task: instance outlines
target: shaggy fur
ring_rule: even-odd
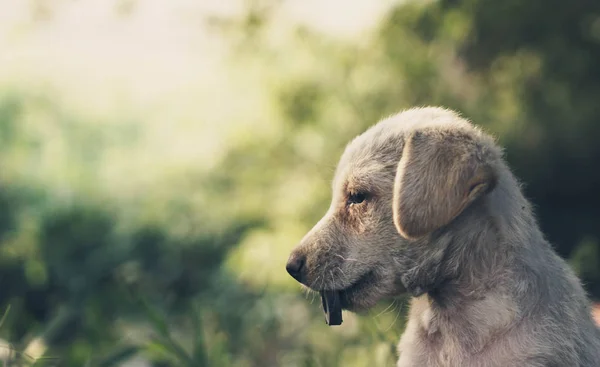
[[[524,197],[517,181],[503,160],[502,153],[491,138],[452,111],[431,107],[408,110],[382,121],[352,141],[347,147],[340,161],[334,178],[332,203],[327,213],[303,239],[289,259],[302,264],[297,280],[314,290],[340,290],[343,308],[352,311],[367,310],[383,298],[408,292],[413,295],[407,326],[398,346],[399,357],[398,366],[458,366],[462,367],[511,366],[600,366],[600,332],[592,320],[588,301],[579,281],[565,262],[557,256],[538,228],[530,203]]]

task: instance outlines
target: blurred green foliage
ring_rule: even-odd
[[[379,119],[414,105],[442,105],[458,110],[496,135],[535,206],[542,226],[560,254],[569,259],[592,296],[600,299],[600,143],[600,3],[596,1],[441,0],[424,2],[405,2],[390,9],[375,30],[357,42],[328,36],[306,26],[298,26],[277,38],[277,2],[253,3],[244,18],[214,18],[206,24],[229,46],[228,70],[258,74],[267,107],[245,125],[237,126],[208,165],[160,163],[157,155],[131,162],[138,170],[122,169],[109,181],[106,172],[145,148],[144,116],[134,114],[88,117],[74,111],[60,98],[60,88],[23,86],[16,83],[0,84],[0,302],[0,311],[8,310],[1,323],[0,334],[16,350],[54,358],[38,362],[63,366],[116,366],[139,355],[154,366],[393,366],[396,344],[404,324],[405,300],[391,300],[365,316],[346,315],[343,327],[326,327],[314,294],[305,295],[283,269],[289,250],[323,213],[329,204],[329,181],[345,143]],[[149,183],[135,176],[154,169],[158,174]],[[132,1],[127,13],[136,11]],[[33,348],[41,341],[45,348]]]

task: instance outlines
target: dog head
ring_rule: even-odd
[[[501,155],[491,138],[451,111],[432,107],[408,110],[380,122],[348,144],[339,162],[332,186],[333,191],[331,205],[324,217],[310,230],[291,254],[286,269],[298,281],[314,291],[338,291],[342,308],[354,311],[365,310],[375,305],[380,299],[398,295],[408,291],[416,296],[429,291],[448,276],[443,264],[452,245],[452,233],[460,230],[462,216],[473,207],[483,210],[482,198],[493,190],[497,182],[495,166]]]

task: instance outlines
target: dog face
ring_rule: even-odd
[[[493,189],[496,182],[493,163],[500,153],[494,148],[493,141],[453,112],[435,107],[409,110],[382,121],[352,141],[346,148],[339,162],[332,186],[332,202],[328,211],[292,252],[286,268],[293,277],[314,291],[339,291],[342,308],[354,311],[365,310],[375,305],[380,299],[401,294],[407,290],[418,296],[447,275],[442,264],[450,248],[452,231],[456,230],[455,220],[466,208]]]

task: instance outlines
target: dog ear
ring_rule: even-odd
[[[416,131],[407,137],[396,175],[393,196],[393,210],[394,224],[401,235],[407,238],[419,238],[449,223],[461,213],[473,201],[492,190],[496,183],[496,175],[490,164],[489,146],[474,139],[474,132],[455,129],[428,128]]]

